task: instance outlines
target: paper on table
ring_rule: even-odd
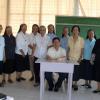
[[[43,59],[39,59],[35,62],[37,63],[44,62],[49,62],[53,63],[51,62],[63,63],[71,63],[75,65],[79,65],[79,63],[75,61],[71,60],[65,60],[67,59],[63,60],[51,60]]]

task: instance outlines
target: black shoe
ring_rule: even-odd
[[[2,83],[0,83],[0,87],[4,87],[4,84]]]
[[[91,89],[92,88],[90,84],[89,83],[86,87],[89,89]]]
[[[35,82],[34,87],[38,87],[40,84],[41,83],[36,83]]]
[[[53,91],[53,88],[49,88],[48,91]]]
[[[26,79],[22,77],[20,77],[20,80],[25,81]]]
[[[8,81],[9,83],[13,83],[13,82],[10,78]]]
[[[59,88],[54,88],[54,92],[58,92],[59,90]]]
[[[18,82],[21,82],[21,79],[20,78],[16,78],[17,83]]]
[[[48,91],[53,91],[54,87],[53,83],[51,86],[50,85]]]
[[[78,91],[78,86],[77,85],[73,85],[73,89],[74,91]]]
[[[87,84],[82,84],[84,85],[80,85],[83,86],[87,86]]]
[[[34,79],[33,75],[29,80],[29,81],[33,81]]]
[[[91,89],[92,88],[90,84],[84,84],[80,86],[85,86],[86,88]]]
[[[93,93],[99,93],[100,91],[100,90],[94,90]]]

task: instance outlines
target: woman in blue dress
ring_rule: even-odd
[[[68,34],[69,30],[68,32],[68,27],[64,27],[63,30],[61,40],[61,47],[65,49],[67,51],[68,46],[68,42],[69,36]]]
[[[89,29],[87,33],[87,36],[84,44],[83,57],[83,61],[81,63],[81,69],[80,74],[80,78],[85,80],[85,84],[81,85],[84,86],[87,88],[91,88],[91,80],[93,80],[93,67],[90,62],[93,48],[95,44],[96,41],[95,36],[95,32],[91,29]]]

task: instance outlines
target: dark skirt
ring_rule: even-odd
[[[24,58],[22,55],[16,54],[16,71],[18,72],[22,72],[26,70],[29,70],[29,61],[28,56],[27,54]]]
[[[94,64],[94,72],[93,70],[94,74],[93,72],[94,76],[94,80],[98,82],[100,82],[100,61],[98,60],[99,61],[95,61]]]
[[[85,59],[81,61],[80,68],[80,79],[91,80],[93,80],[93,67],[90,63],[90,60],[85,60]]]
[[[3,72],[3,61],[0,61],[0,76]]]
[[[7,59],[5,63],[4,62],[4,67],[3,72],[6,74],[10,74],[14,72],[15,70],[15,60],[13,60]]]
[[[34,68],[35,80],[36,83],[40,83],[40,63],[36,63],[35,61],[39,59],[36,57],[34,57]]]
[[[78,65],[74,65],[74,69],[73,76],[73,81],[78,81],[79,79],[80,66]]]

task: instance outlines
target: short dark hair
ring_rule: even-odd
[[[94,32],[94,38],[96,39],[95,31],[93,29],[89,29],[87,32],[86,40],[87,39],[89,38],[88,33],[92,31]]]
[[[60,43],[60,38],[58,37],[56,37],[52,39],[52,43],[54,43],[55,40],[58,40]]]
[[[76,26],[77,27],[79,32],[80,32],[80,27],[77,25],[73,25],[75,26],[72,26],[71,32],[73,32],[73,30]]]
[[[65,30],[67,28],[69,31],[68,27],[66,26],[64,26],[63,29],[64,32],[64,28]],[[62,37],[63,39],[64,35],[62,31]],[[68,33],[68,35],[69,35],[69,34]]]

